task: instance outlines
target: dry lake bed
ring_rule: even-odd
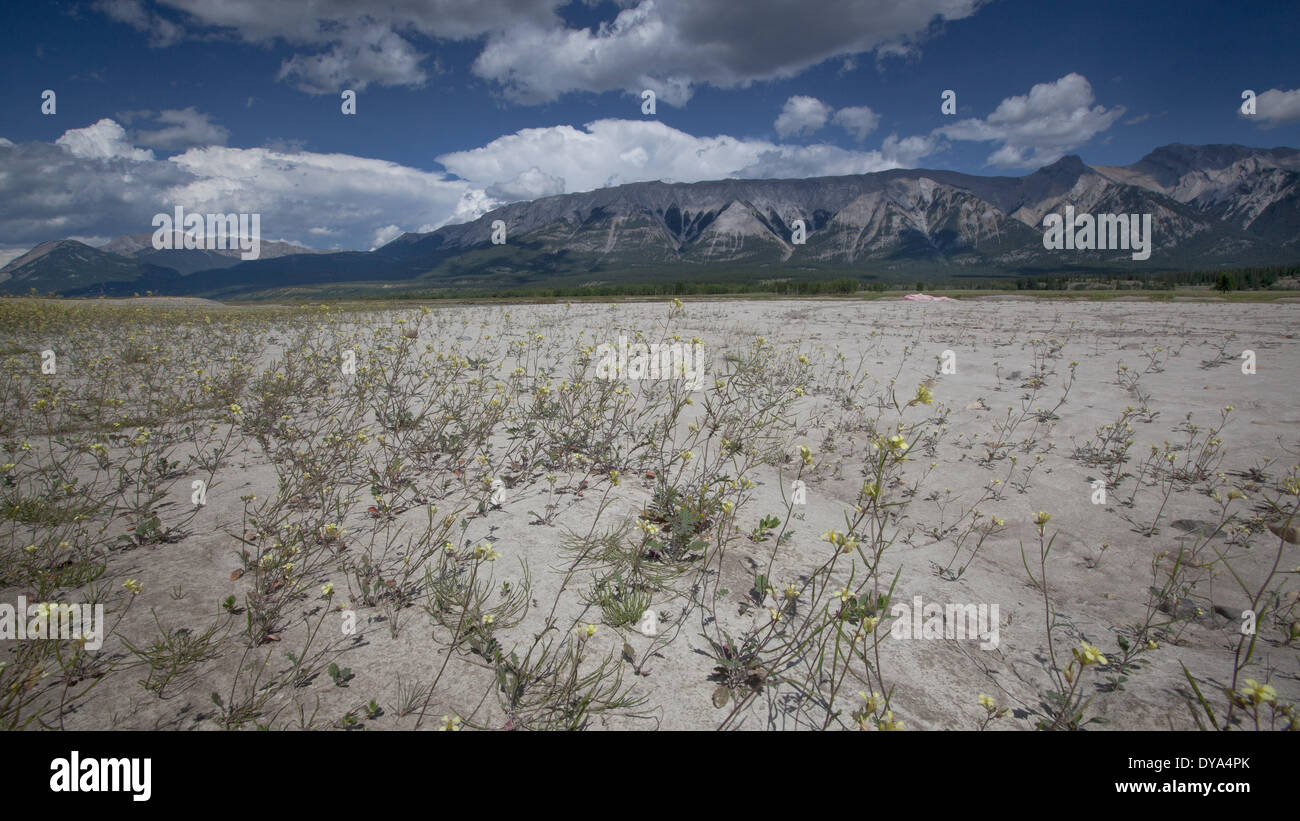
[[[233,308],[210,302],[88,302],[3,299],[0,311],[0,728],[679,729],[1282,729],[1293,725],[1300,691],[1300,517],[1300,304],[986,299],[951,302],[811,300]]]

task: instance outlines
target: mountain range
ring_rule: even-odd
[[[286,243],[262,242],[260,259],[241,262],[238,251],[153,250],[150,233],[120,237],[98,248],[71,240],[47,241],[0,269],[0,292],[54,292],[67,296],[143,292],[233,297],[335,290],[494,288],[665,280],[824,278],[833,275],[903,281],[1098,271],[1151,272],[1300,262],[1300,149],[1219,145],[1172,145],[1160,147],[1130,166],[1088,166],[1073,154],[1024,176],[980,176],[941,170],[903,169],[866,174],[802,179],[731,179],[693,183],[642,182],[509,204],[469,222],[401,236],[375,251],[317,252]],[[1050,251],[1043,248],[1043,217],[1068,206],[1082,214],[1152,214],[1152,256],[1136,262],[1127,250]],[[804,220],[807,241],[794,243],[794,221]],[[492,244],[496,221],[505,224],[505,244]]]

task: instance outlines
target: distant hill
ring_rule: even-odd
[[[0,269],[0,289],[11,293],[28,292],[33,288],[42,293],[51,292],[71,295],[100,292],[119,294],[129,291],[171,291],[179,288],[178,279],[200,271],[215,271],[242,263],[240,249],[208,250],[184,250],[181,234],[174,234],[174,249],[154,250],[151,233],[118,236],[97,248],[75,240],[61,240],[42,243]],[[260,244],[260,259],[276,259],[296,254],[316,254],[323,253],[285,242],[264,240]]]

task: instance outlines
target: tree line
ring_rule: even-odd
[[[1208,286],[1223,291],[1268,289],[1286,280],[1300,278],[1300,265],[1260,266],[1208,271],[1184,271],[1141,273],[1065,273],[1015,277],[966,275],[959,278],[907,281],[885,281],[874,275],[801,280],[741,280],[604,283],[599,285],[478,289],[426,289],[393,294],[372,294],[360,298],[391,299],[419,299],[570,298],[624,296],[661,297],[704,295],[768,294],[782,296],[847,295],[858,293],[879,293],[891,290],[937,291],[988,290],[1060,291],[1081,289],[1169,291],[1181,286]]]

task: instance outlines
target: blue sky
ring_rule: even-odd
[[[0,14],[11,45],[0,59],[6,81],[0,126],[0,263],[46,239],[75,238],[97,245],[118,234],[148,232],[152,215],[179,206],[202,212],[260,212],[263,236],[321,248],[374,248],[402,233],[470,219],[504,202],[646,179],[689,181],[727,177],[796,177],[917,167],[1017,176],[1071,153],[1094,165],[1127,165],[1164,143],[1300,146],[1300,61],[1294,55],[1300,11],[1294,2],[1144,2],[1034,3],[1017,0],[627,0],[405,0],[362,4],[338,0],[104,0],[80,3],[4,4]],[[1239,114],[1243,89],[1259,94],[1254,118]],[[340,112],[341,90],[357,91],[357,114]],[[657,91],[655,116],[642,114],[640,91]],[[942,114],[940,93],[956,91],[957,113]],[[55,114],[42,114],[43,90],[55,90]]]

